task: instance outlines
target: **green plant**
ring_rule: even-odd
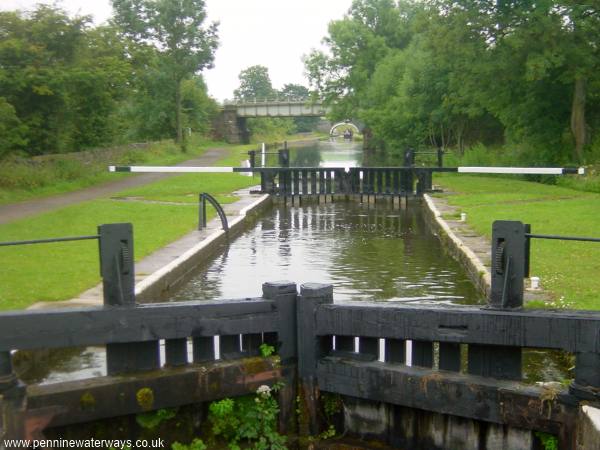
[[[229,442],[235,441],[240,422],[234,411],[235,401],[229,398],[222,399],[224,400],[212,402],[209,407],[209,419],[212,424],[212,433],[217,436],[221,435]]]
[[[257,390],[255,396],[248,396],[235,399],[225,399],[212,403],[209,407],[209,419],[212,425],[212,431],[215,436],[219,436],[226,440],[230,450],[240,450],[240,441],[247,441],[254,450],[285,450],[286,437],[281,435],[277,431],[277,419],[279,407],[272,393],[277,391],[282,385],[276,385],[272,387],[262,385]]]
[[[327,429],[316,436],[310,436],[309,438],[309,442],[314,442],[328,439],[332,438],[336,436],[337,432],[334,425],[330,425]]]
[[[535,435],[541,442],[544,450],[558,450],[558,441],[557,437],[548,433],[537,431]]]
[[[177,442],[173,443],[172,447],[172,450],[207,450],[208,448],[206,444],[200,439],[194,439],[191,443],[187,445]]]
[[[272,346],[266,343],[262,343],[259,347],[260,352],[262,357],[268,357],[272,355],[275,351],[275,350],[274,346]]]
[[[323,393],[322,398],[321,396],[323,408],[326,418],[329,420],[336,414],[340,413],[342,411],[343,403],[341,396],[337,394]]]
[[[176,416],[177,412],[177,408],[170,408],[166,409],[160,409],[155,411],[143,413],[136,415],[136,422],[143,428],[150,429],[154,429],[163,422],[171,419]]]

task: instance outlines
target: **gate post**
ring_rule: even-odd
[[[524,278],[527,272],[528,252],[528,239],[526,235],[529,231],[529,226],[517,221],[495,221],[493,225],[492,244],[492,257],[491,292],[489,302],[489,307],[494,309],[509,310],[520,309],[523,305]],[[521,380],[522,375],[521,348],[506,346],[499,346],[477,345],[471,344],[469,348],[468,356],[469,366],[469,373],[503,379]]]
[[[317,435],[320,431],[318,416],[318,407],[320,394],[316,374],[318,360],[326,351],[331,349],[331,337],[322,338],[316,335],[316,314],[319,306],[333,303],[333,285],[314,283],[301,284],[300,298],[298,298],[297,309],[298,355],[298,373],[301,404],[301,414],[299,426],[300,435]]]
[[[25,410],[25,400],[26,394],[25,387],[18,380],[13,370],[10,351],[2,351],[0,354],[0,448],[3,448],[3,440],[8,439],[23,439],[25,432],[24,426]]]
[[[295,403],[297,388],[296,366],[298,353],[297,340],[297,287],[295,283],[284,281],[279,282],[268,282],[263,284],[263,298],[274,300],[279,314],[278,325],[278,352],[280,356],[282,365],[282,374],[286,384],[279,390],[279,429],[281,433],[287,434],[295,432],[296,428],[295,413]]]
[[[114,307],[115,321],[119,320],[119,308],[135,308],[135,287],[134,264],[133,229],[130,223],[103,224],[98,227],[100,254],[100,268],[103,281],[103,295],[105,307]],[[107,363],[107,371],[108,375],[139,370],[151,370],[159,367],[159,341],[147,341],[136,343],[115,343],[106,345]]]
[[[583,400],[599,401],[600,397],[600,353],[577,353],[575,365],[575,378],[569,389],[570,393]]]
[[[290,166],[290,160],[289,149],[287,149],[287,142],[286,144],[286,148],[278,150],[278,158],[279,166],[282,167],[286,167],[286,168]]]

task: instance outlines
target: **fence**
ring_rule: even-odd
[[[101,225],[98,232],[104,292],[104,307],[39,311],[17,311],[0,313],[0,386],[6,428],[14,435],[22,434],[25,417],[45,415],[51,427],[141,411],[135,395],[143,385],[155,391],[152,409],[249,393],[259,385],[286,379],[286,388],[280,393],[281,428],[294,421],[297,376],[303,407],[308,419],[302,432],[314,435],[321,431],[318,399],[322,391],[398,406],[555,434],[559,437],[560,448],[574,448],[578,403],[600,400],[600,312],[522,310],[522,275],[525,271],[527,249],[520,235],[530,234],[520,222],[503,222],[494,224],[493,258],[492,298],[489,307],[461,306],[398,305],[391,303],[334,303],[333,286],[309,283],[301,286],[299,295],[295,284],[288,282],[264,283],[262,298],[139,305],[135,303],[132,229],[130,224]],[[106,345],[108,377],[23,389],[11,369],[12,350],[81,346]],[[576,354],[575,379],[568,391],[551,391],[522,383],[521,352],[523,348],[559,349]],[[282,365],[262,360],[248,364],[244,358],[256,356],[261,342],[275,345]],[[81,408],[83,394],[99,399],[93,408]],[[214,342],[216,336],[220,343],[220,363],[216,361]],[[161,368],[159,345],[164,339],[165,363]],[[412,346],[412,361],[406,361],[406,342]],[[188,361],[188,344],[191,340],[194,356]],[[126,373],[141,377],[114,377]]]

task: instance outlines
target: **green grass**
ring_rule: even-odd
[[[132,222],[134,227],[134,241],[135,259],[139,260],[154,250],[163,246],[189,231],[197,217],[197,209],[190,206],[158,205],[139,202],[119,202],[104,199],[88,202],[72,206],[31,218],[0,226],[0,241],[96,234],[97,224],[119,222]],[[99,275],[97,242],[93,241],[76,242],[7,247],[0,249],[3,269],[0,273],[0,310],[25,308],[36,301],[62,300],[71,298],[100,281]]]
[[[468,214],[467,223],[480,234],[491,237],[491,228],[493,220],[516,220],[531,224],[533,233],[600,237],[600,195],[561,187],[502,178],[460,175],[444,175],[436,178],[436,182],[457,194],[445,196],[450,203]],[[556,300],[561,300],[576,309],[600,309],[600,244],[534,239],[532,243],[531,274],[540,277],[543,288],[549,291]]]
[[[0,226],[0,241],[95,234],[97,225],[115,222],[132,222],[134,227],[134,238],[135,259],[139,260],[158,249],[186,234],[197,226],[197,197],[199,192],[208,192],[224,203],[237,200],[230,193],[241,188],[258,184],[260,179],[232,173],[228,174],[187,174],[170,178],[119,193],[116,197],[136,197],[136,201],[113,199],[100,199],[67,207],[54,211]],[[0,247],[0,310],[21,309],[39,301],[54,301],[72,298],[100,281],[98,263],[97,243],[93,241],[7,247]],[[220,165],[239,164],[239,155],[245,147],[240,146],[224,151]],[[155,201],[171,201],[179,204],[152,203]],[[215,215],[209,207],[209,218]]]
[[[217,146],[227,148],[231,146],[222,142],[214,142],[198,136],[192,136],[187,152],[183,153],[179,147],[171,141],[152,142],[147,148],[131,148],[126,146],[95,151],[82,154],[50,155],[41,159],[3,161],[0,165],[0,205],[69,192],[115,180],[121,177],[132,175],[108,173],[107,165],[121,164],[170,165],[199,156],[208,148]]]

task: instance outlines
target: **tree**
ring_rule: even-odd
[[[234,91],[234,99],[239,100],[251,101],[258,100],[264,100],[273,97],[276,92],[272,86],[267,67],[260,65],[255,65],[242,70],[239,75],[240,84],[239,88]]]
[[[307,87],[297,84],[285,84],[283,88],[279,91],[279,97],[285,100],[294,101],[304,101],[309,100],[310,96],[310,92]]]
[[[61,9],[40,5],[30,13],[12,12],[0,13],[0,94],[14,109],[14,114],[26,131],[27,146],[22,149],[33,155],[47,153],[75,151],[111,142],[115,135],[114,113],[118,104],[125,95],[125,87],[129,82],[130,66],[124,55],[120,39],[111,29],[105,27],[91,29],[88,17],[69,17]]]
[[[285,84],[283,88],[280,90],[278,95],[280,99],[287,101],[310,101],[310,92],[307,87],[297,84]],[[297,132],[309,132],[315,130],[320,119],[317,117],[294,117],[293,119],[295,126]]]
[[[23,149],[27,142],[26,137],[27,127],[24,126],[16,115],[14,107],[10,104],[2,97],[0,97],[0,160],[13,151]]]
[[[207,67],[211,67],[218,43],[216,22],[203,27],[206,16],[204,0],[111,0],[115,14],[114,20],[126,36],[138,43],[155,46],[162,61],[161,66],[169,78],[175,105],[176,142],[183,142],[182,121],[182,82]]]

